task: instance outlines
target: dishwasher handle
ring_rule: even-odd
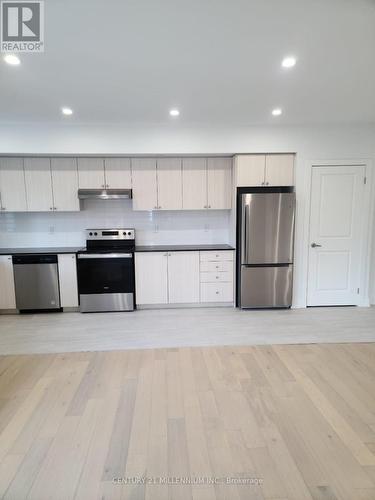
[[[20,255],[12,255],[12,261],[14,265],[40,264],[57,264],[58,262],[57,254],[24,254]]]

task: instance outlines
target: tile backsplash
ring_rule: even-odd
[[[82,206],[80,212],[31,213],[1,213],[0,218],[0,248],[16,247],[85,246],[85,228],[105,228],[128,227],[136,229],[136,244],[195,244],[228,243],[229,237],[230,211],[225,210],[205,211],[170,211],[150,212],[132,211],[132,200],[86,200]]]

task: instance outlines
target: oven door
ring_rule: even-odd
[[[78,254],[77,266],[78,286],[81,312],[94,312],[134,310],[134,263],[133,254],[115,253],[89,254]]]

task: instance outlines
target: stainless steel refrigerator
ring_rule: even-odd
[[[242,188],[238,193],[238,237],[237,246],[238,250],[237,303],[242,308],[271,308],[275,307],[286,308],[291,306],[292,298],[294,223],[295,219],[295,192],[290,192],[290,188],[272,188],[253,190],[249,189],[244,193]]]

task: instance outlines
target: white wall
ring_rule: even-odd
[[[264,127],[229,126],[220,128],[206,127],[186,128],[182,119],[168,125],[140,126],[94,126],[76,125],[72,122],[61,125],[19,124],[0,125],[0,154],[172,154],[210,154],[272,152],[297,152],[296,170],[297,214],[295,263],[295,290],[294,305],[298,307],[305,305],[306,291],[307,246],[305,215],[308,208],[308,199],[304,189],[309,173],[308,164],[314,160],[375,160],[375,125],[348,126],[284,127],[280,126]],[[375,250],[372,259],[373,276],[375,276]],[[375,301],[375,286],[373,278],[371,295]]]

